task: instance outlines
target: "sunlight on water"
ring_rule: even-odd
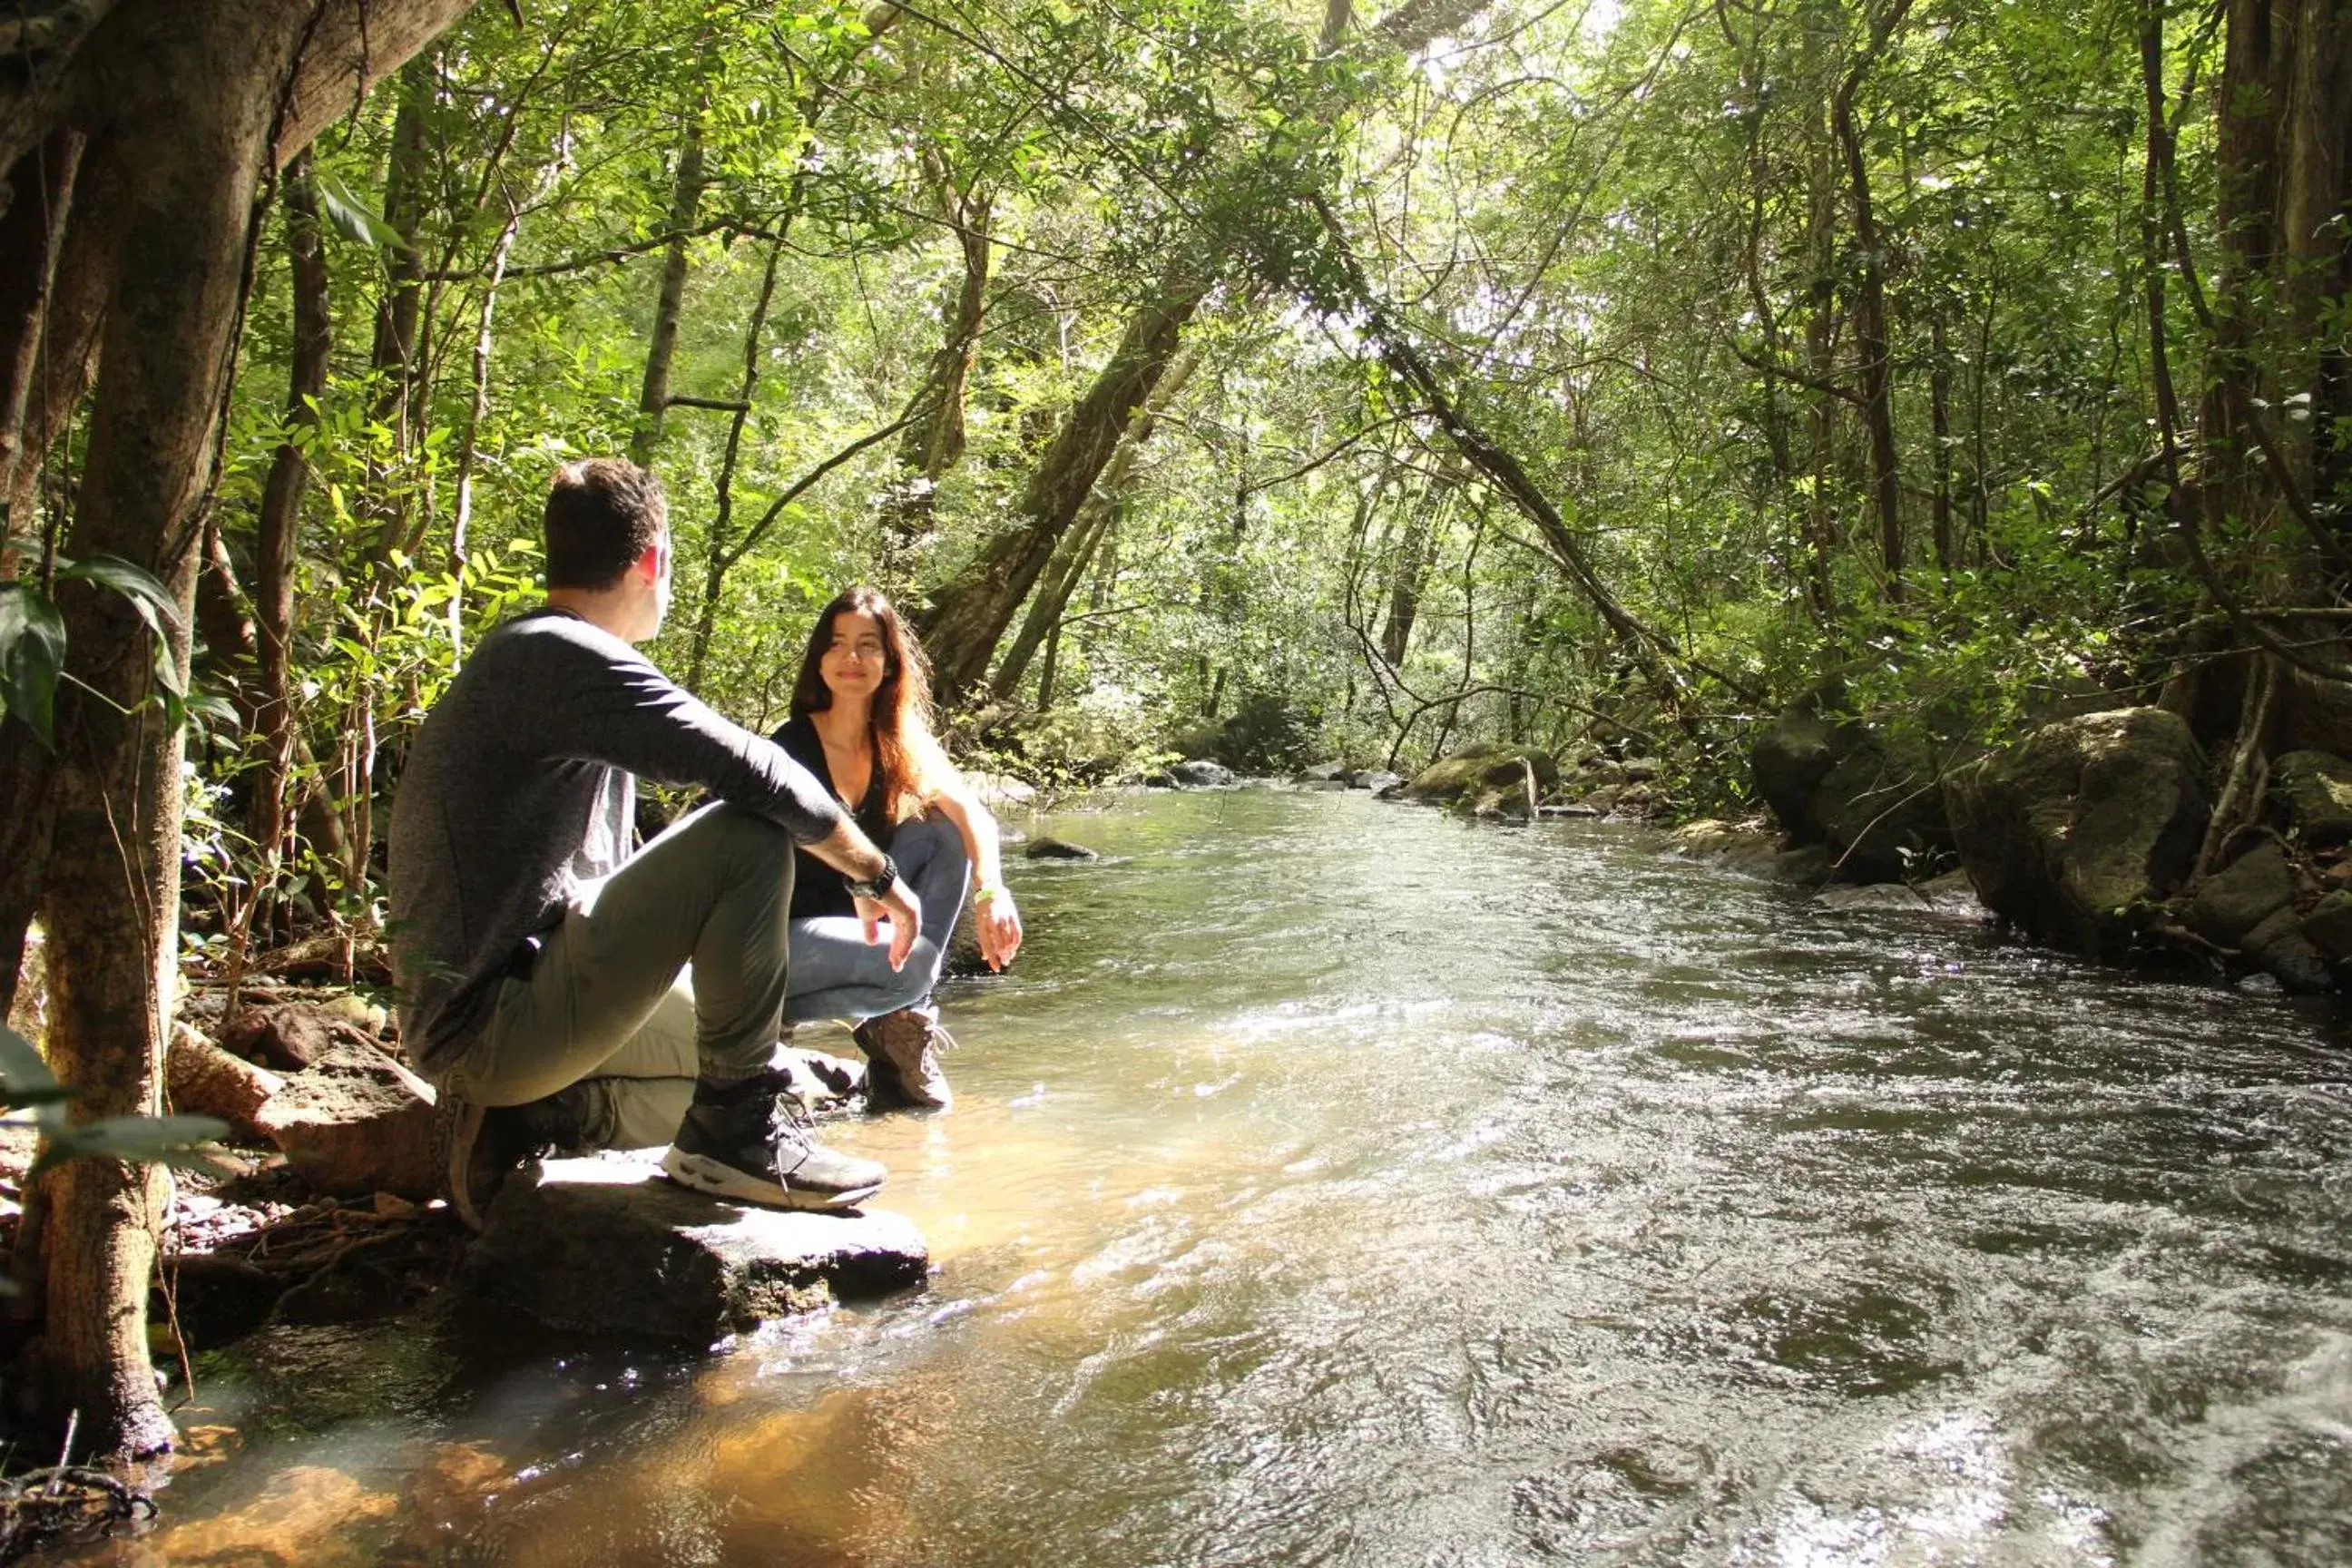
[[[836,1125],[828,1140],[891,1164],[887,1198],[930,1237],[936,1274],[921,1293],[761,1331],[712,1359],[607,1349],[442,1349],[426,1327],[398,1331],[399,1375],[347,1400],[335,1388],[393,1352],[357,1332],[274,1374],[267,1342],[205,1415],[239,1435],[166,1494],[166,1526],[105,1560],[500,1564],[1815,1564],[2331,1563],[2352,1559],[2352,1077],[2326,1015],[2212,989],[2105,974],[1931,916],[1829,912],[1792,889],[1672,857],[1654,835],[1585,823],[1505,832],[1346,795],[1246,793],[1140,798],[1046,825],[1108,858],[1017,868],[1031,942],[1012,975],[949,989],[956,1113]]]

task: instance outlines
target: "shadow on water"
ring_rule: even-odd
[[[1350,796],[1253,793],[1139,798],[1050,825],[1110,858],[1019,868],[1031,942],[1013,975],[951,988],[956,1114],[840,1126],[829,1138],[892,1165],[888,1199],[930,1237],[938,1269],[924,1291],[761,1331],[711,1357],[541,1346],[529,1331],[277,1330],[209,1371],[196,1458],[165,1495],[163,1526],[86,1559],[126,1563],[787,1564],[2328,1563],[2352,1560],[2351,1074],[2335,1018],[2275,1000],[2101,973],[1929,915],[1831,913],[1789,888],[1675,858],[1651,834],[1588,823],[1501,832]]]

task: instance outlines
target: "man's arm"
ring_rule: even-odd
[[[880,941],[879,925],[886,919],[889,925],[889,965],[894,972],[901,969],[919,931],[921,911],[919,899],[901,878],[892,880],[877,900],[858,899],[855,901],[869,943]],[[871,882],[890,863],[850,818],[845,817],[829,836],[804,847],[810,854],[856,882]]]

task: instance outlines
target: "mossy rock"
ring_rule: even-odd
[[[1405,796],[1415,801],[1442,804],[1476,801],[1517,789],[1523,799],[1528,769],[1532,768],[1539,795],[1558,782],[1559,765],[1550,755],[1536,748],[1481,742],[1432,763],[1405,785]]]
[[[2293,900],[2295,890],[2294,876],[2278,843],[2265,839],[2224,868],[2209,877],[2197,890],[2188,911],[2189,923],[2199,934],[2223,947],[2238,948],[2253,931]]]
[[[2323,752],[2301,751],[2282,754],[2272,763],[2271,793],[2284,805],[2294,832],[2303,842],[2317,847],[2352,842],[2352,763]]]
[[[1987,906],[2032,935],[2098,957],[2120,958],[2129,951],[2158,903],[2175,892],[2189,874],[2210,810],[2202,757],[2187,722],[2170,711],[2138,707],[2048,724],[2017,744],[1947,775],[1945,795],[1963,864]]]

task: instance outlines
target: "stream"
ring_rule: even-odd
[[[763,1330],[713,1356],[549,1348],[529,1331],[457,1335],[426,1325],[268,1330],[204,1364],[191,1447],[151,1532],[81,1553],[87,1563],[1130,1568],[1216,1564],[2330,1564],[2352,1562],[2352,1065],[2333,1008],[2096,969],[1935,914],[1828,910],[1789,884],[1679,856],[1653,830],[1587,822],[1503,830],[1352,795],[1245,791],[1132,796],[1033,826],[1104,852],[1101,863],[1014,862],[1029,942],[1010,975],[947,987],[955,1113],[830,1124],[827,1141],[892,1166],[880,1204],[912,1216],[935,1251],[928,1289]]]

